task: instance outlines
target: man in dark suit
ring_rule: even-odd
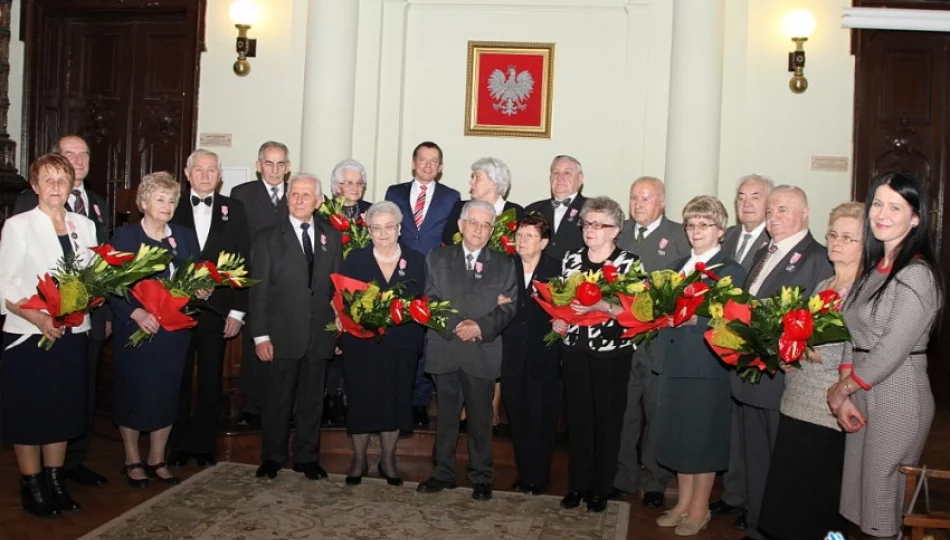
[[[464,402],[467,411],[468,477],[473,485],[473,500],[489,500],[492,496],[493,467],[492,462],[492,403],[495,381],[501,374],[502,352],[502,331],[513,318],[517,308],[514,302],[499,302],[501,294],[508,299],[517,299],[518,287],[514,262],[507,255],[493,252],[486,247],[492,233],[495,216],[494,208],[486,202],[470,201],[463,210],[459,222],[463,243],[433,250],[426,259],[426,296],[432,301],[449,301],[457,313],[449,315],[445,334],[429,330],[426,339],[430,362],[426,371],[434,376],[438,395],[438,407],[433,476],[418,486],[418,491],[432,493],[457,487],[455,457],[460,421],[459,412]]]
[[[531,204],[525,209],[526,213],[537,212],[542,214],[551,226],[552,233],[550,242],[545,250],[545,254],[561,262],[566,251],[579,249],[584,246],[579,220],[580,211],[586,199],[580,192],[584,182],[583,170],[579,161],[570,155],[558,155],[552,160],[550,172],[551,198],[538,201]]]
[[[441,244],[441,235],[454,204],[460,200],[459,192],[437,182],[441,177],[443,166],[443,155],[441,149],[436,143],[427,141],[416,146],[413,152],[413,178],[411,182],[392,185],[387,189],[385,200],[393,202],[398,205],[403,215],[400,240],[407,247],[425,255]],[[433,385],[425,373],[427,353],[424,353],[418,364],[413,400],[413,415],[416,426],[427,427],[429,423],[427,408],[431,400]]]
[[[652,508],[663,506],[665,487],[673,477],[673,472],[659,465],[655,454],[658,389],[659,378],[653,366],[663,358],[651,358],[649,347],[638,347],[634,353],[628,385],[628,395],[614,487],[621,492],[634,493],[639,489],[643,491],[643,504]],[[665,217],[665,185],[655,177],[644,176],[637,179],[631,185],[629,199],[630,217],[617,239],[617,246],[640,257],[645,270],[650,271],[670,268],[672,263],[690,255],[691,249],[682,224]],[[639,457],[637,447],[641,431],[641,397],[642,412],[645,422]],[[642,462],[646,470],[640,472],[638,462]]]
[[[287,213],[286,188],[291,165],[288,148],[282,143],[268,140],[260,147],[256,164],[258,180],[245,183],[234,187],[229,196],[242,204],[246,213],[249,236],[249,245],[253,245],[256,237],[279,221],[286,219]],[[238,424],[245,426],[258,425],[263,399],[263,378],[260,364],[254,352],[255,347],[250,335],[246,331],[242,345],[243,351],[241,368],[242,416]]]
[[[316,219],[314,213],[323,200],[319,182],[314,175],[300,173],[289,182],[287,200],[289,215],[256,237],[251,252],[252,277],[261,281],[250,289],[250,310],[249,329],[255,344],[255,353],[263,365],[264,398],[262,412],[262,462],[256,476],[274,479],[287,458],[291,414],[295,422],[295,435],[293,445],[294,471],[304,473],[311,481],[326,478],[326,472],[319,464],[319,445],[326,363],[334,354],[335,338],[323,329],[335,319],[330,304],[333,293],[330,274],[339,271],[342,264],[342,236],[324,220]]]
[[[735,208],[740,223],[729,228],[723,237],[722,250],[726,255],[742,265],[747,271],[751,269],[755,254],[770,243],[770,238],[765,224],[766,213],[766,200],[773,187],[773,182],[765,177],[754,174],[740,178],[736,193]],[[740,435],[739,405],[734,403],[729,468],[723,475],[723,490],[720,500],[709,505],[713,515],[740,514],[735,523],[736,528],[746,529],[744,512],[746,507],[744,457]]]
[[[170,444],[172,451],[168,462],[172,465],[185,465],[190,457],[194,457],[200,467],[216,464],[216,426],[220,399],[226,340],[235,337],[241,329],[247,308],[247,290],[221,288],[215,290],[209,300],[211,310],[202,310],[197,317],[199,324],[192,333],[180,394],[179,416],[172,430]],[[221,251],[248,257],[250,249],[246,215],[242,203],[216,193],[220,180],[220,161],[217,154],[198,148],[189,157],[184,171],[191,187],[190,194],[183,197],[176,209],[172,222],[186,228],[194,233],[201,251],[200,260],[216,263]],[[197,363],[197,385],[194,416],[191,401],[193,372]]]
[[[806,194],[799,188],[791,186],[777,186],[767,198],[767,213],[766,226],[771,238],[770,244],[756,254],[754,262],[743,288],[758,299],[778,294],[782,287],[801,287],[804,295],[811,294],[819,282],[831,276],[833,269],[827,257],[826,249],[814,239],[808,230],[808,206]],[[764,536],[757,529],[760,510],[770,463],[770,457],[778,426],[780,401],[784,388],[784,375],[781,371],[772,376],[763,376],[758,384],[745,383],[733,371],[731,383],[734,398],[739,404],[740,433],[745,455],[746,491],[747,502],[746,531],[747,538],[762,540]]]
[[[91,313],[91,328],[88,345],[87,433],[68,442],[64,468],[68,479],[85,486],[102,486],[108,484],[107,479],[84,465],[90,443],[95,417],[95,399],[98,364],[104,340],[110,336],[112,315],[108,306],[104,305]],[[68,135],[58,140],[53,151],[67,157],[75,171],[73,187],[67,199],[66,210],[87,216],[95,223],[97,240],[101,244],[108,243],[110,236],[109,220],[110,210],[104,198],[85,188],[84,181],[89,172],[90,156],[88,145],[80,136]],[[12,211],[14,215],[33,209],[38,205],[37,194],[31,189],[26,189],[18,195]]]

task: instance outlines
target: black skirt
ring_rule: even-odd
[[[845,440],[845,433],[807,422],[781,415],[765,489],[759,523],[760,529],[776,540],[822,539],[831,531],[844,531],[845,522],[839,511]]]
[[[37,346],[42,335],[32,335],[25,341],[8,350],[8,346],[20,338],[20,334],[3,333],[2,344],[3,350],[0,354],[0,403],[2,407],[2,437],[5,442],[21,445],[40,445],[66,441],[86,432],[87,375],[87,333],[73,334],[67,330],[63,337],[55,341],[51,349],[47,351]]]

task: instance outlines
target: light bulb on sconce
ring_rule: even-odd
[[[246,59],[256,57],[256,39],[249,39],[246,34],[250,28],[260,20],[260,10],[254,0],[233,0],[230,5],[229,14],[232,21],[238,30],[238,36],[236,42],[236,50],[238,57],[233,66],[234,73],[241,78],[248,75],[251,69],[250,63]]]
[[[815,29],[816,23],[814,16],[806,9],[796,9],[789,12],[785,17],[782,24],[784,33],[795,43],[795,50],[788,53],[788,71],[794,73],[789,82],[789,87],[792,92],[798,94],[804,93],[808,86],[808,82],[804,75],[805,55],[803,46]]]

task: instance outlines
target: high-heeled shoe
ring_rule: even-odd
[[[179,479],[169,473],[168,477],[158,476],[157,471],[164,468],[168,470],[165,462],[160,462],[153,465],[149,464],[144,467],[146,472],[149,477],[167,485],[177,485],[180,483]]]
[[[698,534],[707,527],[711,520],[711,513],[708,513],[702,523],[694,523],[689,521],[685,516],[676,526],[674,533],[677,536],[694,536]]]
[[[52,517],[57,516],[60,512],[53,504],[48,491],[48,487],[44,473],[41,472],[35,475],[21,475],[19,482],[21,503],[23,510],[35,516],[42,517]]]
[[[388,485],[393,486],[400,486],[403,484],[403,480],[400,477],[396,476],[391,477],[386,474],[382,467],[381,461],[377,467],[379,475],[387,481]]]
[[[81,505],[70,496],[65,485],[64,471],[62,467],[46,467],[45,469],[50,498],[53,506],[61,512],[75,512],[81,510]]]
[[[147,473],[144,463],[138,462],[136,463],[126,464],[121,471],[121,474],[124,474],[130,487],[137,488],[147,488],[149,484],[148,478],[140,479],[133,479],[128,473],[136,469],[141,469]]]
[[[368,473],[369,467],[367,463],[361,474],[357,476],[351,476],[347,475],[345,478],[346,485],[354,486],[360,484],[364,475]]]

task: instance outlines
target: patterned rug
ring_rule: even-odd
[[[254,478],[255,466],[223,462],[192,477],[84,536],[80,540],[213,540],[410,539],[559,540],[564,539],[619,540],[627,538],[628,503],[610,501],[607,511],[599,514],[589,513],[581,507],[574,510],[559,509],[559,497],[495,491],[493,500],[486,502],[472,501],[470,489],[461,488],[436,494],[417,494],[414,482],[391,488],[383,480],[365,478],[360,486],[346,486],[341,475],[331,475],[329,481],[313,482],[284,469],[273,482]]]

